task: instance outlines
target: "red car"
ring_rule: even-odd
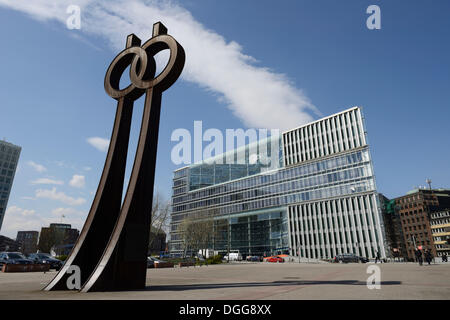
[[[284,260],[282,258],[278,257],[271,257],[265,260],[268,262],[276,262],[274,263],[279,262],[284,262]]]

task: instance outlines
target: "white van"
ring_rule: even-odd
[[[241,261],[242,259],[242,255],[238,252],[230,252],[229,254],[229,258],[228,260],[228,255],[226,255],[224,256],[224,260],[237,261]]]

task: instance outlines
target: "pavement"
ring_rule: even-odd
[[[0,300],[47,299],[93,300],[100,299],[167,300],[284,300],[323,299],[330,300],[339,299],[364,300],[419,299],[446,300],[450,299],[450,264],[436,264],[420,266],[412,263],[388,263],[376,264],[380,272],[380,289],[368,289],[367,282],[373,271],[369,270],[375,264],[332,264],[284,263],[266,263],[234,263],[208,266],[158,269],[148,269],[146,289],[137,291],[80,293],[76,291],[62,291],[48,292],[40,290],[56,275],[56,272],[4,273],[0,272]]]

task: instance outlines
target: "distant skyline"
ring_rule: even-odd
[[[14,238],[19,230],[37,230],[52,223],[68,223],[81,230],[93,199],[103,167],[117,103],[104,92],[103,79],[110,62],[124,46],[127,35],[133,32],[144,41],[151,37],[151,25],[160,20],[186,49],[186,66],[180,80],[163,95],[156,173],[155,189],[169,201],[171,193],[172,171],[179,167],[172,163],[170,156],[175,143],[170,140],[173,130],[182,128],[193,131],[195,121],[202,121],[204,129],[269,128],[288,129],[355,106],[363,107],[378,191],[389,198],[398,197],[418,186],[427,186],[426,179],[431,178],[433,188],[450,188],[449,151],[449,129],[450,45],[448,38],[450,31],[450,2],[443,0],[429,1],[285,1],[280,4],[269,0],[243,2],[212,0],[181,1],[95,0],[66,1],[36,0],[0,0],[0,35],[5,45],[2,49],[0,86],[3,99],[0,109],[0,138],[23,147],[5,218],[0,234]],[[143,103],[141,98],[135,104],[127,170],[128,177],[137,142]],[[381,30],[369,30],[366,25],[368,5],[377,4],[381,10]],[[81,9],[81,30],[69,30],[66,25],[68,5],[79,5]],[[162,64],[166,57],[162,54],[157,60]]]

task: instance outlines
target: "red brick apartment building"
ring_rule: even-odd
[[[416,247],[422,246],[424,252],[427,249],[432,251],[434,257],[437,255],[433,240],[431,227],[430,225],[431,213],[443,210],[450,207],[450,190],[438,189],[417,189],[409,192],[405,195],[395,199],[396,206],[401,222],[407,253],[408,260],[414,260],[415,256],[414,251]]]

